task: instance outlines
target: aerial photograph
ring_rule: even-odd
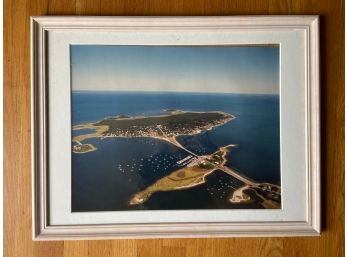
[[[256,209],[281,209],[280,124],[279,92],[280,88],[280,56],[279,45],[168,46],[78,45],[70,45],[71,91],[71,117],[72,121],[71,142],[72,177],[71,192],[71,212],[158,210]]]

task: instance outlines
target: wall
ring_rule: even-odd
[[[344,190],[343,152],[344,96],[344,77],[343,73],[344,63],[344,20],[344,2],[336,0],[299,0],[295,1],[285,0],[204,0],[200,1],[190,0],[122,0],[112,1],[90,0],[4,0],[4,113],[4,142],[5,146],[4,161],[4,201],[5,257],[56,257],[133,256],[181,256],[193,257],[218,256],[290,256],[331,256],[343,256]],[[323,231],[322,236],[311,238],[242,238],[220,239],[188,239],[132,240],[31,242],[31,187],[30,154],[30,33],[29,16],[34,15],[189,15],[312,14],[321,14],[321,77],[322,149]]]

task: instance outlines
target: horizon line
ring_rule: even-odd
[[[73,90],[72,88],[71,92],[76,93],[81,92],[85,93],[90,92],[106,92],[125,93],[177,93],[182,94],[186,93],[195,94],[234,94],[253,95],[279,95],[279,93],[253,93],[233,92],[213,92],[193,91],[146,91],[124,90],[104,90],[106,89],[100,90]]]

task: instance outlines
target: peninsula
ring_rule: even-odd
[[[264,208],[273,209],[280,208],[281,199],[280,194],[280,187],[269,183],[257,183],[246,177],[238,173],[229,167],[225,166],[227,161],[226,156],[230,148],[237,147],[237,145],[232,144],[224,147],[220,147],[219,150],[210,155],[202,156],[195,156],[187,163],[185,167],[181,168],[158,180],[144,190],[135,194],[128,203],[131,205],[137,205],[145,202],[155,193],[161,191],[181,190],[197,186],[206,182],[206,177],[214,172],[214,171],[221,170],[245,183],[245,185],[235,190],[229,199],[230,204],[236,204],[254,202],[260,203]]]
[[[181,148],[183,147],[177,142],[176,137],[182,135],[193,135],[198,134],[224,124],[233,119],[235,117],[230,114],[222,112],[187,112],[179,110],[165,110],[166,114],[155,116],[135,116],[133,117],[122,115],[106,118],[98,122],[78,125],[74,126],[72,130],[89,129],[93,129],[95,132],[80,135],[73,138],[73,146],[72,151],[75,153],[86,153],[97,150],[97,148],[90,144],[83,144],[82,141],[92,138],[125,137],[151,137],[167,141]]]
[[[175,171],[164,177],[160,179],[153,184],[148,187],[144,190],[134,195],[130,201],[130,205],[140,204],[144,202],[154,193],[158,191],[166,191],[186,189],[205,183],[205,179],[208,175],[217,170],[221,167],[227,162],[225,157],[227,152],[230,147],[236,147],[236,145],[229,145],[225,147],[221,147],[218,151],[210,155],[204,156],[196,156],[190,159],[188,164],[184,167]]]

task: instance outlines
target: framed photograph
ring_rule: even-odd
[[[227,17],[31,17],[32,91],[32,162],[33,192],[33,240],[174,237],[288,236],[312,236],[320,234],[320,159],[319,102],[319,28],[317,16],[249,16]]]

